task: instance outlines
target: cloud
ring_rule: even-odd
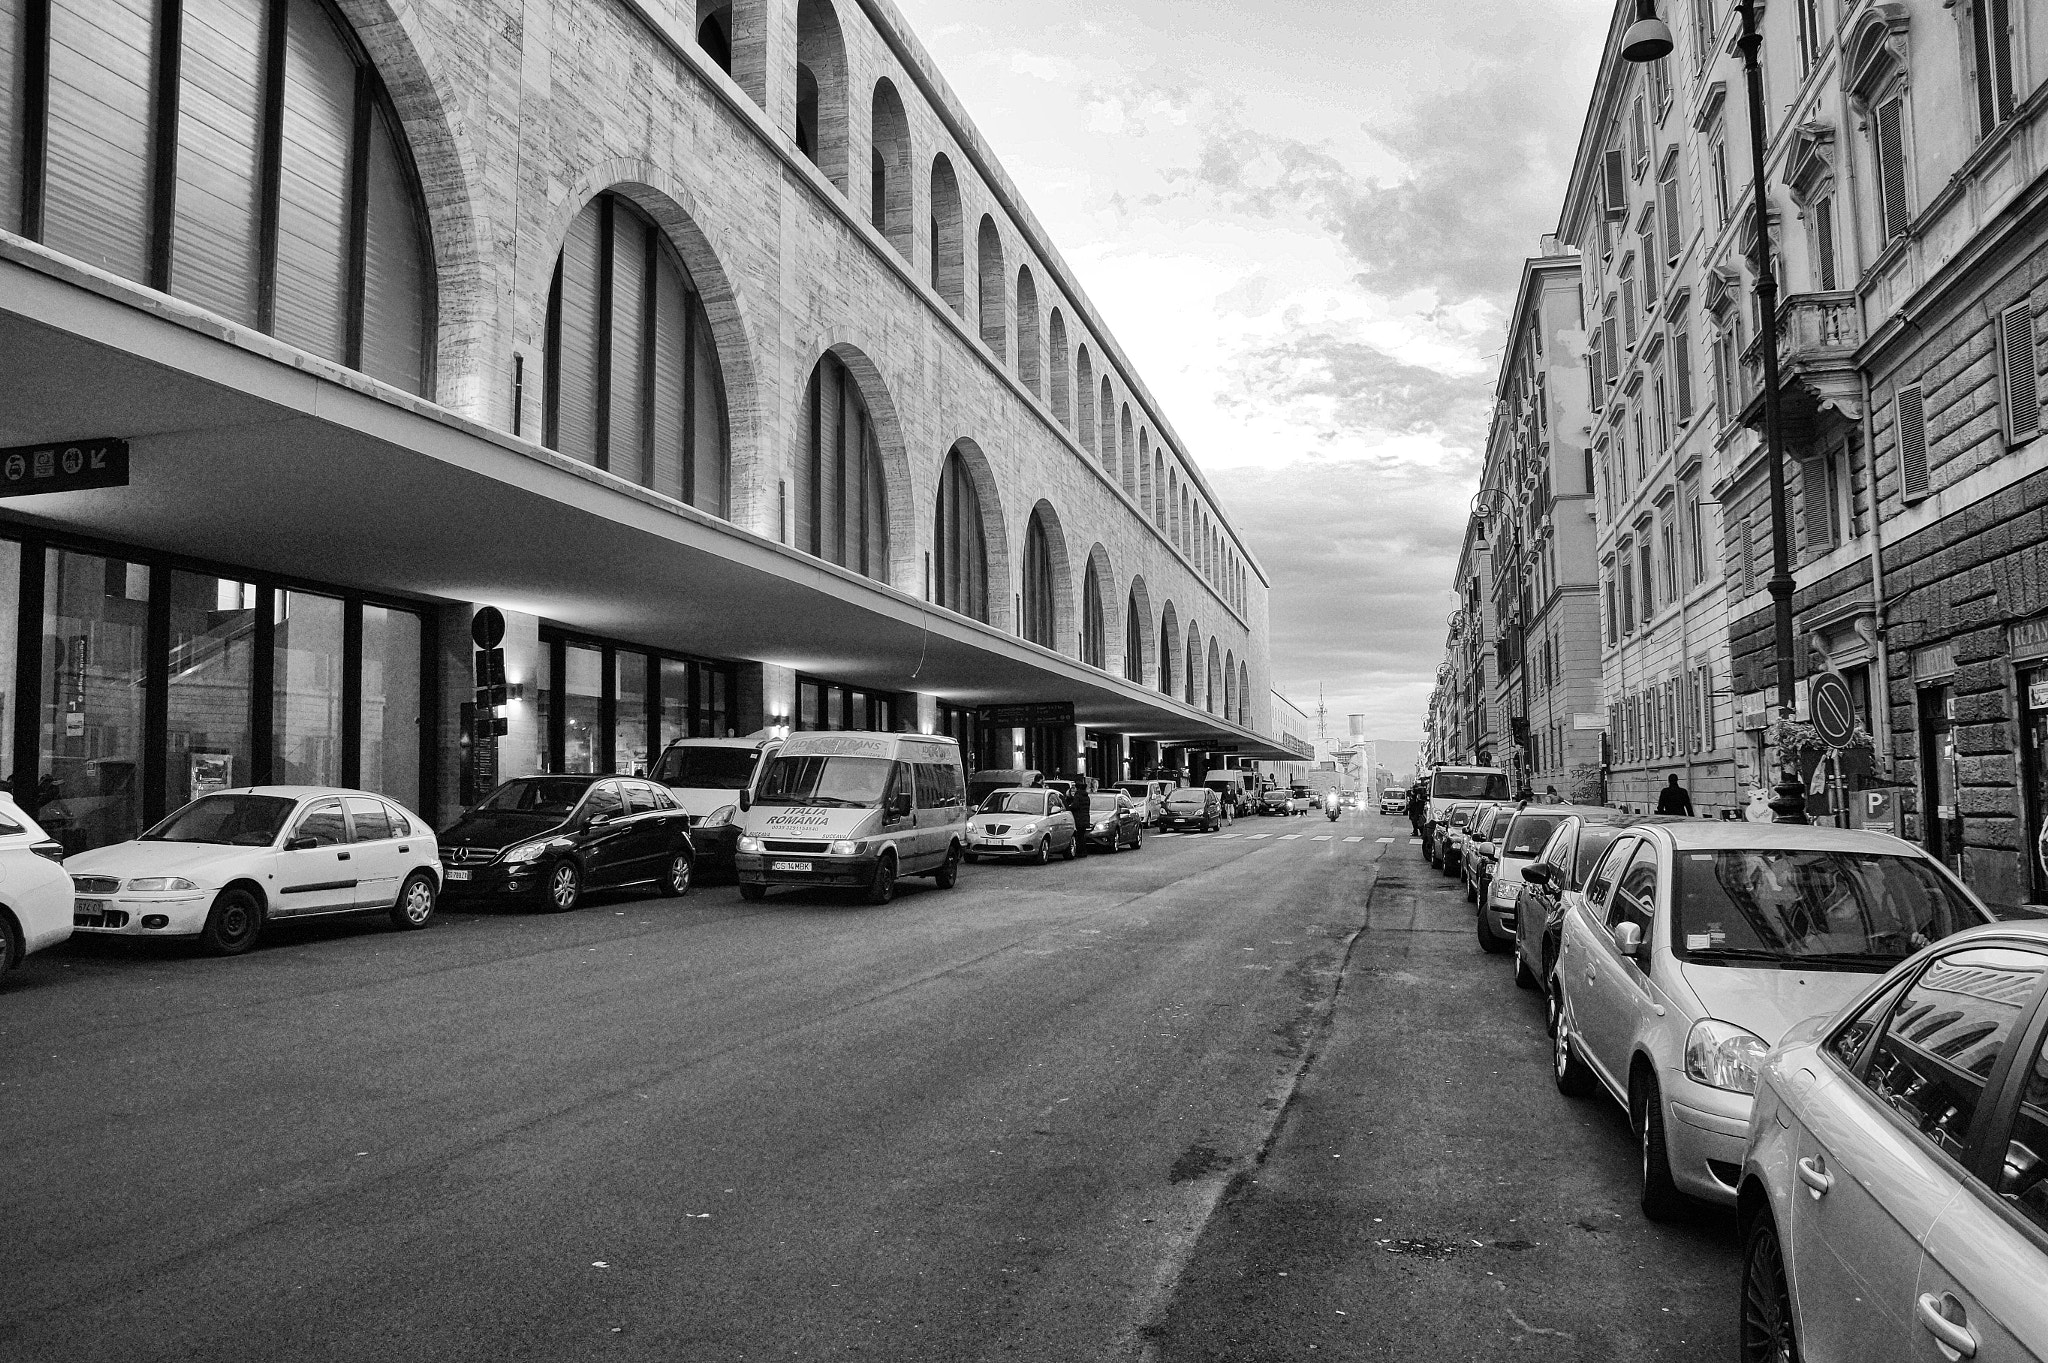
[[[1487,381],[1405,361],[1366,341],[1322,329],[1255,345],[1240,357],[1235,386],[1219,398],[1220,405],[1242,416],[1288,408],[1297,423],[1310,413],[1325,442],[1349,436],[1434,434],[1470,452],[1485,430],[1490,392]]]

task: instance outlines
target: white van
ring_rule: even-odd
[[[663,750],[649,777],[665,786],[690,817],[691,841],[699,873],[732,870],[739,831],[740,795],[754,788],[768,761],[780,746],[780,741],[759,734],[742,738],[695,738],[674,740]]]
[[[743,791],[735,861],[743,899],[760,900],[773,885],[819,885],[861,888],[868,903],[888,903],[899,875],[931,875],[942,890],[954,886],[965,848],[968,813],[965,776],[957,743],[951,737],[888,733],[804,732],[785,739],[750,791]]]

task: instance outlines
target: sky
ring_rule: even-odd
[[[1477,476],[1506,317],[1522,261],[1554,227],[1613,0],[1119,0],[896,0],[899,7],[1199,465],[1269,578],[1273,684],[1313,716],[1321,692],[1334,738],[1361,712],[1368,737],[1417,741],[1455,596],[1450,585]]]

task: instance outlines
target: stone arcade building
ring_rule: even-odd
[[[1125,771],[1268,754],[1267,582],[1199,469],[901,18],[885,0],[476,0],[0,0],[0,446],[65,448],[94,436],[129,442],[128,485],[12,497],[0,509],[0,773],[77,848],[126,836],[208,784],[294,780],[372,786],[439,817],[456,805],[472,611],[490,603],[509,620],[503,771],[631,769],[676,736],[837,727],[953,731],[987,764]],[[1023,728],[977,724],[979,705],[1071,702],[1075,722]]]

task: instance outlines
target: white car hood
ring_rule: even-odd
[[[214,843],[192,843],[135,840],[95,849],[66,858],[64,870],[75,875],[103,875],[125,879],[147,876],[181,875],[205,886],[218,885],[256,860],[268,859],[274,852],[270,847],[231,846]]]
[[[1876,972],[1810,971],[1747,968],[1680,963],[1679,974],[1707,1015],[1745,1028],[1773,1047],[1796,1024],[1815,1015],[1832,1014],[1865,991]]]

